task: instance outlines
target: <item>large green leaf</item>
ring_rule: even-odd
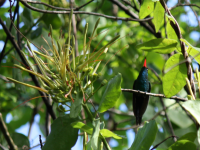
[[[184,58],[182,54],[176,54],[172,56],[167,60],[167,61],[165,65],[165,70],[167,70],[171,68],[172,69],[165,74],[163,78],[163,90],[166,97],[170,97],[176,94],[185,86],[186,82],[187,73],[187,69],[185,63],[181,64],[178,63],[182,61],[184,60]],[[176,67],[173,66],[176,65],[177,65]],[[179,64],[178,66],[177,64]],[[174,67],[173,69],[172,67]]]
[[[87,150],[97,150],[99,146],[99,140],[100,126],[100,119],[97,119],[93,121],[93,131],[90,141],[87,143],[86,148],[87,146]]]
[[[73,101],[70,109],[70,116],[71,118],[75,118],[78,117],[78,116],[81,111],[81,107],[83,99],[83,95],[81,89],[77,94],[75,99],[74,102]]]
[[[107,85],[106,89],[101,99],[101,100],[98,110],[100,113],[104,112],[111,108],[115,106],[116,101],[117,101],[121,94],[121,75],[119,72],[115,77],[111,79]]]
[[[154,39],[144,43],[140,44],[136,47],[137,49],[146,51],[151,52],[156,52],[162,54],[166,54],[170,53],[176,49],[177,41],[172,39],[160,38],[156,38],[158,39]]]
[[[167,149],[169,150],[196,150],[196,145],[192,142],[188,140],[181,140],[176,142]]]
[[[141,128],[139,128],[138,132],[132,145],[130,149],[128,150],[148,150],[154,141],[155,140],[158,129],[157,125],[155,121],[156,120],[153,120],[149,122],[150,123],[146,122],[145,122],[144,126]]]
[[[163,23],[165,10],[162,6],[160,2],[158,1],[156,4],[156,6],[154,12],[154,16],[153,20],[156,30],[156,32],[158,32]]]
[[[183,103],[182,105],[189,113],[190,111],[190,113],[196,120],[200,125],[200,101],[198,100],[190,100],[188,101]]]
[[[34,21],[33,16],[32,18],[31,10],[26,7],[25,7],[23,11],[21,16],[22,20],[23,21],[25,26],[29,28],[29,27],[33,25]]]
[[[195,140],[197,136],[195,132],[190,132],[186,134],[179,138],[178,141],[183,140],[188,140],[192,142],[194,142],[194,140]]]
[[[142,19],[149,15],[149,14],[153,12],[154,8],[154,2],[151,0],[144,0],[141,6],[139,14],[139,18]]]
[[[24,146],[30,147],[30,145],[28,137],[22,134],[18,133],[14,132],[16,133],[11,134],[11,136],[14,142],[17,146],[19,148],[23,149]]]
[[[42,150],[51,150],[49,149],[56,150],[65,150],[63,149],[69,150],[74,146],[78,138],[78,129],[72,127],[71,124],[73,122],[77,121],[77,119],[71,118],[70,118],[69,114],[66,115],[62,117],[59,117],[55,120],[54,121],[51,126],[51,132],[49,136],[48,136],[45,144]]]

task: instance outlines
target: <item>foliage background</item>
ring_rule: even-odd
[[[119,72],[123,75],[122,88],[131,89],[134,81],[137,77],[146,55],[148,66],[154,69],[162,79],[164,65],[169,56],[155,53],[148,53],[143,51],[139,51],[135,48],[137,44],[147,41],[151,39],[155,39],[155,37],[137,22],[131,21],[112,20],[102,17],[101,18],[97,33],[107,30],[109,31],[107,36],[100,44],[100,46],[106,45],[109,40],[117,34],[121,35],[122,39],[109,48],[105,61],[101,63],[100,70],[106,65],[102,73],[107,80],[111,79],[115,75]],[[30,139],[31,147],[38,143],[38,137],[34,133],[38,134],[42,133],[45,141],[45,106],[40,98],[32,100],[13,110],[12,109],[27,100],[40,95],[37,91],[32,89],[6,82],[3,76],[10,77],[32,83],[28,74],[20,71],[12,67],[14,63],[17,63],[16,59],[20,60],[17,56],[9,40],[6,47],[6,52],[10,52],[1,61],[0,75],[4,75],[0,78],[0,111],[5,119],[10,132],[20,132],[26,135],[30,126],[30,120],[35,117]],[[54,31],[53,31],[55,39],[59,38],[59,31],[61,30],[67,38],[68,15],[62,15],[44,14],[29,10],[20,3],[20,31],[37,46],[46,46],[45,42],[42,40],[41,35],[48,39],[49,24],[52,24]],[[126,127],[134,126],[135,120],[132,114],[132,93],[123,93],[117,102],[115,108],[109,111],[104,113],[101,117],[105,122],[107,129],[114,130],[116,134],[127,136],[127,139],[119,140],[110,139],[110,144],[114,149],[119,150],[130,147],[135,135],[135,129],[125,130]],[[184,6],[171,10],[172,15],[176,18],[180,26],[184,38],[194,46],[200,47],[200,28],[193,11],[195,11],[200,18],[200,12],[198,8],[194,7]],[[167,113],[174,129],[175,135],[179,137],[189,132],[196,132],[196,128],[194,124],[177,104],[168,109]],[[129,17],[125,12],[115,6],[109,1],[104,0],[102,1],[94,1],[81,10],[91,12],[96,12],[108,15],[122,17]],[[90,36],[95,22],[100,17],[89,15],[82,15],[76,15],[77,25],[77,30],[78,48],[80,54],[83,47],[83,32],[86,22],[89,23],[88,37]],[[169,127],[163,112],[155,119],[158,124],[159,130],[154,145],[171,135]],[[160,99],[156,97],[151,97],[146,113],[144,115],[143,120],[149,120],[159,111],[163,109]],[[161,84],[153,72],[149,70],[149,79],[152,85],[152,93],[163,93]],[[9,10],[8,0],[0,10],[1,16],[8,28],[10,24],[8,10]],[[69,1],[57,1],[49,0],[52,5],[60,7],[69,7]],[[94,102],[98,104],[104,90],[103,88],[97,93],[93,97]],[[105,34],[105,32],[99,35],[92,44],[92,48],[95,48]],[[0,43],[3,47],[6,35],[0,26]],[[166,148],[174,142],[170,139],[159,146],[159,148]],[[178,1],[169,0],[167,3],[169,8],[175,5]],[[75,1],[75,6],[80,6],[88,1],[84,0],[82,1]],[[165,106],[172,104],[173,100],[164,99]],[[42,106],[34,117],[33,111],[38,105]],[[184,97],[187,95],[185,91],[181,90],[177,96]],[[200,5],[199,0],[190,0],[191,3]],[[165,29],[163,26],[161,29],[162,36],[165,37]],[[22,39],[22,47],[25,52],[25,43]],[[139,13],[129,6],[125,5],[135,13]],[[34,4],[35,7],[44,8],[44,6]],[[195,60],[193,63],[194,67],[199,67]],[[13,27],[12,34],[16,36],[16,31]],[[76,145],[80,145],[81,136]],[[122,49],[119,53],[115,54],[119,49]],[[4,141],[1,134],[0,141]],[[106,63],[109,58],[111,58],[110,62]],[[16,3],[12,9],[14,11]],[[100,83],[96,83],[96,88]],[[33,49],[37,48],[32,45]],[[185,2],[181,0],[181,4]],[[123,49],[122,48],[127,45],[129,45]],[[49,1],[42,1],[47,3]]]

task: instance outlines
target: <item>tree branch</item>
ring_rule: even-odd
[[[142,94],[156,97],[160,97],[170,99],[172,99],[185,102],[185,101],[189,101],[187,99],[178,97],[177,96],[173,96],[169,98],[167,97],[164,96],[166,95],[161,94],[149,93],[137,90],[129,89],[121,89],[123,93],[124,92],[137,93],[138,93]]]
[[[195,4],[186,3],[188,4],[182,4],[178,3],[178,4],[168,9],[171,10],[180,6],[192,6],[196,7],[200,9],[200,6],[199,6]]]
[[[141,19],[137,19],[139,18],[135,19],[129,18],[118,17],[110,16],[98,13],[91,12],[81,11],[73,11],[73,14],[85,14],[98,16],[103,17],[110,19],[116,20],[131,21],[143,22],[153,19],[151,16],[151,18]],[[20,0],[21,3],[28,8],[34,11],[40,12],[43,13],[58,14],[70,14],[70,11],[56,11],[42,10],[29,5],[30,4],[26,3],[26,1]]]

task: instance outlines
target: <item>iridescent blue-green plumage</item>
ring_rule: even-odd
[[[142,120],[142,117],[144,113],[146,110],[148,104],[149,98],[149,96],[147,95],[145,95],[137,93],[133,93],[133,111],[136,118],[136,125],[141,124]],[[143,66],[140,72],[138,77],[135,81],[133,85],[133,89],[136,90],[147,92],[150,92],[151,90],[151,86],[149,81],[148,80],[148,68],[146,68],[146,64],[145,66]]]

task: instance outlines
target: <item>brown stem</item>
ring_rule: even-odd
[[[14,142],[13,141],[11,137],[5,124],[1,113],[0,114],[0,127],[2,134],[3,132],[4,138],[5,138],[7,142],[10,147],[10,150],[17,150],[18,149]]]

